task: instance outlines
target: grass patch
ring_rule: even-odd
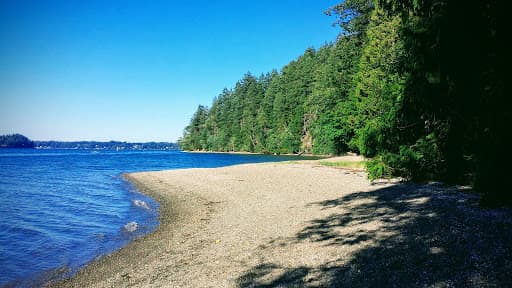
[[[336,162],[328,161],[320,161],[319,163],[322,165],[331,167],[340,168],[360,169],[365,169],[365,161],[334,161]]]
[[[276,162],[274,163],[281,164],[299,164],[301,163],[295,160],[289,160],[291,161],[286,161]]]

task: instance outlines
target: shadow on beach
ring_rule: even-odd
[[[345,247],[352,246],[351,252],[333,261],[314,266],[283,267],[278,264],[262,261],[259,265],[252,267],[237,279],[238,287],[274,287],[278,286],[315,287],[475,287],[495,286],[503,287],[512,285],[512,209],[483,210],[478,205],[479,197],[474,194],[465,193],[438,185],[399,184],[369,192],[358,192],[336,199],[308,204],[331,212],[327,217],[315,219],[305,224],[304,228],[293,237],[279,241],[270,241],[264,249],[277,245],[296,245],[307,241],[322,245]]]

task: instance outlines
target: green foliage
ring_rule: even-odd
[[[354,129],[353,120],[356,113],[353,109],[354,105],[348,96],[353,87],[354,76],[358,70],[358,65],[364,40],[363,34],[358,36],[345,36],[340,38],[335,45],[329,46],[319,51],[318,55],[326,54],[324,64],[319,66],[315,72],[315,84],[311,96],[307,101],[305,107],[312,116],[313,121],[310,124],[313,141],[313,152],[317,154],[341,154],[350,150],[348,144],[354,133]]]
[[[355,77],[355,88],[352,96],[354,100],[357,113],[355,117],[356,134],[352,141],[352,145],[357,147],[361,154],[367,157],[373,157],[384,151],[390,150],[396,143],[396,125],[397,113],[401,106],[401,98],[407,74],[397,70],[396,66],[403,49],[399,36],[400,17],[387,17],[381,9],[375,9],[370,17],[371,21],[367,30],[367,42],[359,64],[359,71]]]
[[[326,14],[330,15],[334,14],[338,15],[338,19],[337,24],[343,29],[343,33],[348,34],[359,33],[363,33],[368,25],[369,21],[369,17],[374,7],[374,0],[345,0],[338,4],[332,7],[326,11]]]
[[[191,120],[191,123],[186,127],[184,131],[184,135],[182,139],[178,140],[178,144],[181,149],[188,150],[206,150],[207,146],[208,139],[206,127],[208,126],[206,124],[208,116],[208,110],[205,106],[199,105]]]
[[[322,165],[331,167],[342,168],[356,169],[360,169],[365,167],[365,161],[334,161],[336,162],[330,161],[320,161],[319,163]]]
[[[376,179],[383,178],[390,178],[392,175],[392,168],[388,166],[387,165],[383,160],[382,157],[376,157],[366,162],[366,170],[368,174],[368,178],[372,181]]]

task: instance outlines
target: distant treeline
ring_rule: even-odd
[[[0,135],[0,148],[26,148],[49,149],[97,149],[120,150],[175,150],[179,149],[177,144],[166,142],[156,142],[134,143],[115,141],[104,142],[94,141],[74,141],[70,142],[56,141],[32,141],[25,136],[18,134],[14,134],[10,135]]]
[[[10,135],[0,135],[0,148],[33,148],[35,143],[26,137],[20,134],[12,134]]]
[[[178,149],[178,145],[174,143],[162,142],[131,143],[127,142],[111,141],[107,142],[87,141],[64,142],[58,141],[34,141],[35,148],[42,149],[95,149],[118,150],[174,150]]]
[[[336,14],[343,31],[335,43],[328,44],[317,50],[307,49],[304,54],[281,69],[256,77],[248,73],[231,89],[225,89],[213,102],[212,107],[199,106],[179,143],[184,150],[241,151],[283,153],[341,154],[348,151],[359,153],[371,159],[366,165],[370,178],[398,176],[415,181],[440,180],[449,183],[469,184],[484,193],[484,204],[512,203],[507,187],[507,171],[499,168],[499,163],[511,163],[506,140],[511,119],[506,99],[505,78],[505,56],[509,54],[504,45],[508,27],[505,22],[503,2],[487,0],[462,3],[446,0],[415,1],[405,0],[346,0],[328,10],[328,14]]]

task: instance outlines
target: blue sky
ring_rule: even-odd
[[[21,133],[35,140],[62,140],[177,141],[199,104],[210,105],[212,100],[224,87],[231,88],[248,71],[256,75],[278,69],[300,55],[308,47],[317,47],[334,40],[340,31],[340,27],[333,27],[334,17],[328,17],[322,12],[341,1],[296,0],[220,1],[96,1],[54,0],[50,1],[2,0],[0,6],[0,134]]]

